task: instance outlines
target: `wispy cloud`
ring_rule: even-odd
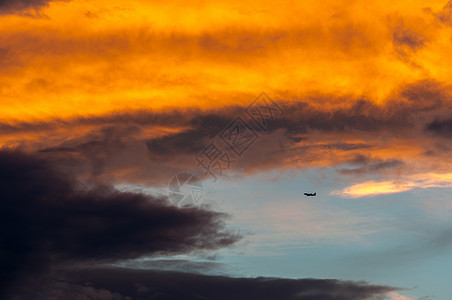
[[[153,299],[171,300],[182,299],[215,299],[224,300],[235,299],[239,300],[260,299],[265,300],[284,299],[363,300],[379,299],[398,289],[393,287],[362,282],[345,281],[330,279],[295,279],[260,277],[256,278],[237,278],[222,276],[209,276],[197,274],[164,271],[144,270],[138,270],[123,268],[84,268],[82,269],[67,269],[55,274],[59,276],[58,281],[48,277],[29,282],[18,292],[16,299],[36,299],[41,300],[59,297],[70,300],[83,298],[94,299]]]
[[[380,195],[399,193],[409,191],[416,188],[443,188],[452,187],[452,173],[426,173],[424,174],[416,174],[410,175],[404,178],[400,178],[391,180],[373,181],[368,181],[352,185],[343,189],[331,192],[330,194],[339,196],[345,198],[351,198],[370,197]]]
[[[401,295],[401,294],[394,292],[390,292],[386,295],[392,300],[416,300],[417,298],[410,296]]]

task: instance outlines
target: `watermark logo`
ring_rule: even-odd
[[[202,198],[203,191],[203,187],[201,182],[194,174],[188,173],[180,173],[171,179],[168,185],[168,194],[169,198],[173,204],[179,207],[186,207],[195,206],[199,205]]]
[[[204,175],[208,175],[216,181],[219,177],[223,176],[225,171],[229,169],[259,138],[260,134],[270,132],[270,122],[284,116],[284,110],[265,93],[261,93],[252,103],[231,122],[199,153],[195,157],[198,169],[202,169]],[[173,177],[170,182],[168,188],[168,194],[171,201],[178,207],[187,207],[200,205],[202,201],[202,186],[200,181],[193,174],[187,173],[182,173]]]

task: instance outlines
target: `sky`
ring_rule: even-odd
[[[452,1],[267,1],[39,0],[0,0],[0,299],[362,299],[417,300],[450,299],[452,270],[452,93]]]

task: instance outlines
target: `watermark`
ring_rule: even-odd
[[[194,174],[188,173],[180,173],[171,179],[168,185],[168,196],[172,203],[179,207],[186,207],[197,206],[202,198],[203,191],[203,187],[201,182]]]
[[[224,172],[230,169],[231,165],[239,160],[243,155],[260,137],[262,133],[267,134],[270,130],[270,122],[284,116],[284,110],[274,101],[268,95],[263,92],[231,122],[213,138],[207,146],[200,152],[194,158],[197,164],[197,170],[193,172],[186,172],[178,174],[171,179],[168,185],[168,194],[169,198],[173,204],[179,207],[184,207],[197,206],[202,204],[202,198],[203,190],[201,182],[195,174],[201,172],[205,175],[210,176],[215,182],[219,177],[224,176]]]

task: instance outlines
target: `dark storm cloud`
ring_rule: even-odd
[[[334,280],[263,278],[234,278],[175,272],[108,268],[86,269],[87,265],[122,261],[146,255],[160,255],[212,250],[231,245],[240,238],[224,228],[225,214],[199,209],[177,209],[167,205],[164,199],[158,199],[138,193],[119,192],[111,187],[81,183],[37,155],[27,155],[13,151],[0,151],[0,189],[2,193],[0,205],[0,242],[2,246],[0,254],[2,297],[18,299],[216,299],[368,299],[395,290],[389,287]],[[206,265],[193,262],[158,260],[145,267],[155,267],[159,269],[181,269],[187,271],[205,272],[212,268],[222,267],[214,262]]]
[[[236,278],[163,271],[139,270],[111,268],[72,270],[58,277],[65,279],[40,285],[37,290],[33,290],[33,299],[41,300],[56,297],[63,298],[68,300],[85,298],[90,299],[157,299],[164,300],[187,299],[222,299],[248,300],[252,299],[269,300],[283,299],[288,300],[294,299],[305,300],[351,300],[384,299],[384,294],[395,290],[394,288],[376,285],[370,285],[363,282],[355,282],[326,279],[322,280],[310,279],[256,278]],[[27,299],[27,291],[23,291],[18,299]]]
[[[427,131],[433,133],[446,137],[452,137],[452,119],[448,119],[450,120],[446,120],[442,121],[436,120],[430,123],[426,126]]]
[[[3,14],[14,14],[26,11],[32,9],[30,10],[35,10],[37,11],[44,7],[48,5],[53,0],[0,0],[0,15]]]
[[[231,245],[238,240],[239,236],[230,232],[225,229],[225,214],[201,209],[178,209],[168,205],[165,199],[160,199],[138,193],[120,192],[108,186],[83,184],[51,166],[48,161],[33,156],[11,151],[0,151],[0,242],[1,246],[0,259],[1,271],[0,275],[3,283],[13,282],[24,274],[39,273],[51,265],[69,263],[93,263],[108,262],[139,257],[145,255],[159,255],[212,250]]]

